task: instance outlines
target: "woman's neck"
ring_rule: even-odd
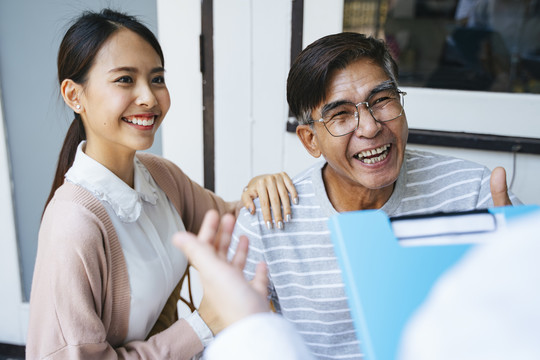
[[[132,188],[134,187],[134,161],[135,151],[122,149],[117,149],[117,151],[103,151],[103,147],[99,147],[93,146],[87,142],[86,147],[82,149],[86,155],[97,161],[117,176],[129,186]]]

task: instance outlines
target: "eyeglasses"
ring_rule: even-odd
[[[406,92],[395,89],[379,91],[368,101],[356,104],[349,102],[339,102],[330,105],[329,109],[323,109],[322,119],[316,120],[311,120],[308,124],[319,122],[323,123],[328,132],[335,137],[343,136],[351,133],[355,131],[359,128],[360,118],[360,106],[365,105],[374,120],[378,122],[387,122],[398,118],[403,115],[404,98]]]

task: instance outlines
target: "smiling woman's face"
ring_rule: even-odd
[[[120,29],[108,39],[96,56],[95,61],[88,74],[88,79],[80,95],[81,114],[87,137],[86,153],[92,153],[93,157],[106,158],[124,154],[132,154],[138,150],[148,149],[153,143],[155,134],[170,106],[169,93],[164,81],[164,69],[159,56],[150,44],[137,34],[127,29]]]

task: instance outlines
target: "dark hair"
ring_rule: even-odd
[[[109,9],[104,9],[100,12],[87,11],[77,18],[65,34],[58,51],[57,66],[59,83],[66,79],[70,79],[79,84],[84,84],[87,80],[88,73],[94,63],[96,55],[107,40],[119,30],[124,28],[133,31],[149,43],[157,53],[164,67],[164,57],[160,44],[152,32],[136,18],[120,12]],[[59,157],[57,167],[50,194],[45,204],[45,209],[55,192],[63,183],[66,172],[72,166],[78,144],[87,138],[80,114],[74,113],[75,117],[68,130]]]
[[[291,111],[301,124],[307,124],[311,119],[311,111],[325,99],[329,78],[334,70],[343,69],[353,62],[362,58],[371,59],[375,64],[379,65],[397,86],[398,67],[383,41],[357,33],[345,32],[323,37],[306,47],[298,56],[290,69],[287,81],[287,100]]]

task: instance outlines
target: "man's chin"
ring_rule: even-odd
[[[395,184],[397,180],[399,173],[397,175],[382,177],[379,176],[373,179],[366,179],[366,180],[359,183],[362,186],[369,189],[374,190],[380,190],[385,189],[391,186],[393,187]]]

